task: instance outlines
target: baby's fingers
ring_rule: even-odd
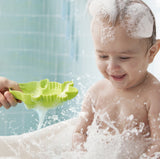
[[[2,93],[0,93],[0,102],[2,107],[2,105],[7,109],[9,109],[11,106],[5,97],[4,97]]]
[[[17,101],[9,91],[6,91],[4,94],[4,95],[6,99],[10,105],[11,106],[16,106],[17,105]]]

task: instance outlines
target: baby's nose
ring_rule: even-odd
[[[120,66],[118,62],[115,60],[110,60],[109,62],[108,60],[107,69],[109,72],[114,72],[120,70]]]

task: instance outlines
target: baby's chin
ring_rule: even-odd
[[[121,84],[117,82],[115,82],[109,79],[108,77],[104,76],[105,79],[107,79],[113,88],[117,89],[121,90],[119,89],[124,90],[129,88],[125,85],[121,83]]]
[[[122,90],[122,91],[124,90],[128,90],[133,87],[135,86],[133,84],[133,86],[128,84],[126,81],[123,81],[119,82],[121,81],[116,81],[108,79],[112,86],[114,88],[118,90]]]
[[[131,87],[124,85],[120,84],[116,84],[112,82],[111,82],[113,87],[116,89],[121,90],[127,90]]]

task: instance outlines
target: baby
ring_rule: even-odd
[[[136,141],[149,141],[149,144],[145,145],[142,153],[144,153],[143,158],[152,157],[158,159],[160,157],[156,156],[160,150],[160,82],[151,74],[147,71],[148,65],[152,62],[160,47],[160,40],[156,40],[156,30],[154,17],[148,6],[139,0],[92,0],[89,6],[89,9],[92,16],[91,30],[95,47],[97,65],[100,71],[105,78],[92,86],[88,91],[83,102],[79,123],[74,131],[72,144],[73,149],[87,151],[85,144],[90,138],[90,133],[92,133],[92,129],[90,129],[93,124],[96,124],[96,128],[97,133],[102,132],[105,136],[110,135],[114,137],[117,133],[124,135],[124,140],[132,139],[133,148]],[[9,88],[20,90],[17,83],[6,79],[7,78],[0,77],[0,106],[7,108],[18,103],[8,91]],[[125,158],[139,158],[141,154],[139,156],[135,157],[131,154]],[[123,147],[123,151],[128,151],[127,148]],[[123,155],[117,159],[124,159]],[[132,151],[137,151],[136,149],[132,149]],[[106,141],[107,144],[110,141]]]
[[[150,140],[150,144],[146,146],[143,153],[150,157],[160,158],[155,156],[160,150],[160,83],[152,74],[147,71],[148,65],[152,62],[160,47],[160,40],[156,40],[156,29],[154,16],[148,6],[140,0],[92,0],[89,6],[89,10],[92,17],[91,30],[95,48],[96,59],[98,68],[104,77],[104,79],[93,85],[88,91],[84,99],[82,106],[82,112],[80,113],[79,122],[73,134],[72,146],[74,150],[78,150],[87,151],[85,144],[89,136],[88,130],[91,125],[95,122],[99,131],[105,130],[113,136],[116,134],[116,129],[121,134],[128,130],[137,130],[133,133],[130,132],[128,138],[131,137],[135,140],[141,140],[142,138]],[[132,156],[128,156],[128,158],[132,158]]]

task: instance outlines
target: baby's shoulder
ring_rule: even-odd
[[[159,100],[160,103],[160,82],[159,84],[153,85],[152,86],[148,91],[148,93],[147,93],[149,98],[153,100]]]
[[[157,94],[158,93],[159,95],[160,91],[160,82],[157,78],[152,75],[151,74],[147,83],[146,84],[147,89],[148,87],[149,92],[152,92]]]
[[[159,115],[160,109],[160,84],[159,82],[152,86],[152,89],[149,90],[147,94],[147,99],[149,103],[148,104],[148,110],[152,116],[156,115],[158,113]]]
[[[99,98],[100,97],[104,94],[106,94],[103,92],[107,89],[107,85],[109,85],[108,82],[109,81],[104,79],[102,80],[101,80],[93,84],[87,91],[84,96],[84,98],[83,103],[87,103],[92,102],[92,104],[95,104],[96,102]],[[87,104],[82,104],[85,105]]]
[[[151,103],[155,102],[159,102],[160,104],[160,81],[153,76],[151,79],[150,83],[149,83],[146,91],[145,91],[147,94],[147,98],[150,99]]]

